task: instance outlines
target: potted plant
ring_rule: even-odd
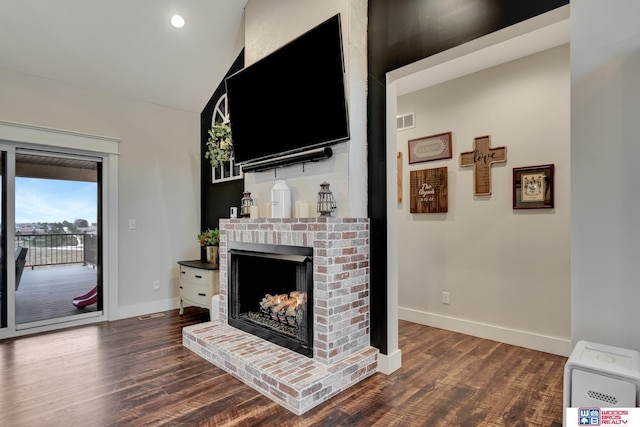
[[[202,249],[201,252],[201,261],[213,264],[214,268],[218,267],[219,250],[220,232],[218,228],[213,229],[208,229],[200,233],[197,237]]]
[[[233,146],[230,125],[223,123],[215,123],[209,131],[209,138],[206,144],[208,149],[205,153],[205,158],[209,160],[213,168],[222,167],[223,163],[229,161],[233,154]]]

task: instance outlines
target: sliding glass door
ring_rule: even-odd
[[[22,329],[69,321],[73,319],[98,315],[102,309],[102,294],[100,248],[101,235],[100,231],[101,169],[100,159],[67,154],[17,149],[15,165],[15,242],[16,258],[15,317],[16,329]]]
[[[0,202],[0,339],[47,331],[62,327],[85,325],[106,320],[117,310],[117,287],[109,285],[117,282],[118,157],[120,139],[21,123],[14,123],[0,120],[0,185],[2,192]]]
[[[103,314],[102,249],[102,158],[68,153],[29,149],[8,145],[0,145],[0,336],[15,331],[46,327],[50,330],[52,325],[89,318],[101,318]]]

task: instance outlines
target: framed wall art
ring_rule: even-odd
[[[516,168],[513,169],[513,209],[533,209],[554,208],[554,164],[549,165],[544,165]]]
[[[401,203],[402,201],[402,153],[398,151],[397,156],[397,203]]]
[[[448,190],[447,167],[412,171],[410,171],[410,213],[444,213],[448,212]]]
[[[463,152],[460,155],[460,167],[472,167],[474,171],[474,195],[479,196],[486,196],[491,195],[492,189],[492,183],[491,179],[492,173],[492,165],[496,163],[503,163],[507,161],[507,147],[491,147],[491,137],[488,135],[474,138],[473,147],[473,151]]]
[[[408,141],[408,163],[410,164],[452,158],[452,133],[450,132],[413,139]]]

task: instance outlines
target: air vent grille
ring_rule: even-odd
[[[415,114],[414,112],[406,114],[397,116],[397,131],[405,130],[407,129],[414,128],[415,126]]]
[[[617,405],[618,401],[616,397],[605,394],[591,390],[587,391],[587,395],[591,398],[595,400],[601,401],[611,405]]]
[[[164,317],[164,313],[154,313],[152,314],[151,314],[139,316],[138,317],[139,320],[147,320],[157,318]]]

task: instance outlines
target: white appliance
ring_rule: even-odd
[[[640,406],[640,353],[636,351],[600,344],[580,340],[576,345],[564,368],[564,394],[563,399],[565,416],[567,407],[601,407],[608,408],[612,407],[627,408]]]

